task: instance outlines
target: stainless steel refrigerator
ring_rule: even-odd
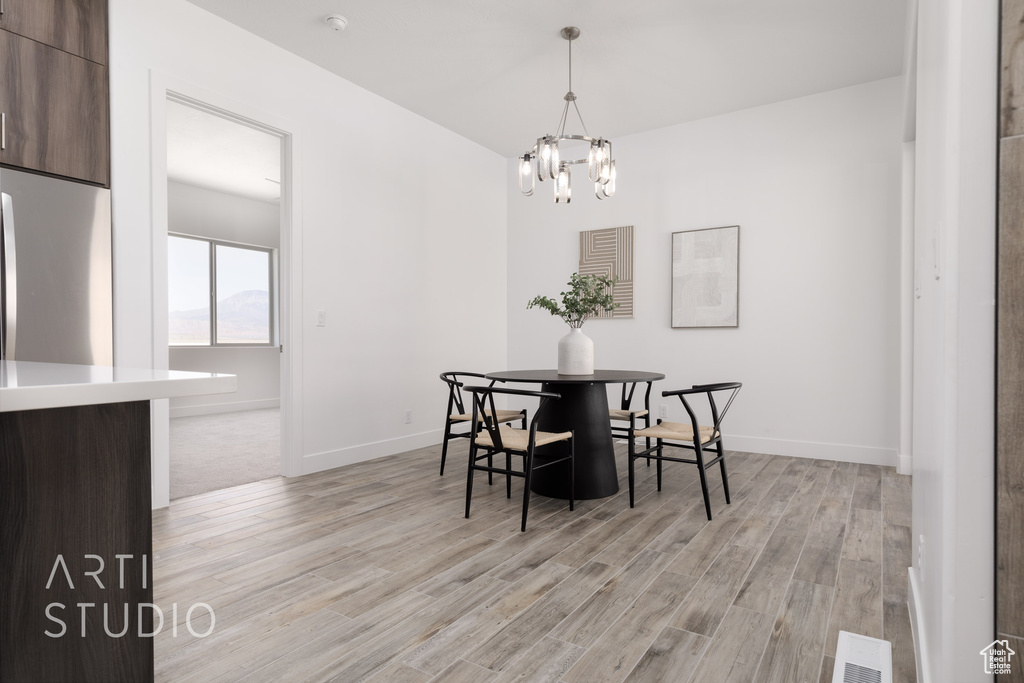
[[[110,191],[103,188],[0,167],[0,198],[3,202],[0,217],[0,357],[7,360],[103,365],[113,365],[111,225]]]

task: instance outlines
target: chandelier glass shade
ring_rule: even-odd
[[[602,200],[615,194],[616,171],[611,142],[607,139],[591,137],[588,133],[576,102],[577,98],[572,89],[572,70],[571,53],[572,41],[580,36],[580,30],[575,27],[566,27],[561,30],[562,37],[569,41],[569,89],[564,97],[565,103],[556,133],[540,137],[532,148],[519,157],[519,188],[524,195],[531,196],[534,192],[537,181],[553,180],[555,203],[567,203],[571,202],[571,166],[587,164],[588,180],[593,183],[596,196]],[[584,134],[566,134],[565,130],[571,104],[577,116]],[[586,156],[576,159],[570,158],[590,147]],[[566,159],[560,151],[560,144],[570,157]]]

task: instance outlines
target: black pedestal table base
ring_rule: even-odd
[[[572,384],[558,384],[544,383],[541,390],[559,393],[562,398],[550,404],[538,423],[539,430],[551,432],[574,431],[576,467],[575,495],[577,499],[603,498],[618,493],[618,484],[613,441],[608,417],[609,411],[606,389],[604,383]],[[568,498],[569,467],[567,462],[538,470],[534,474],[531,488],[533,492],[553,498]],[[548,453],[561,455],[569,450],[568,442],[559,442],[538,450],[542,457]]]
[[[507,382],[541,383],[542,390],[560,394],[561,398],[552,402],[541,416],[538,425],[539,430],[550,432],[574,431],[575,445],[575,499],[601,498],[613,495],[618,491],[618,480],[614,456],[614,448],[609,417],[606,384],[639,381],[655,381],[665,378],[662,374],[636,371],[598,370],[592,375],[560,375],[554,370],[524,370],[489,373],[486,378]],[[568,462],[534,471],[531,487],[532,492],[545,496],[564,499],[569,499],[569,471]],[[569,447],[565,441],[538,448],[538,456],[542,461],[545,455],[560,454]]]

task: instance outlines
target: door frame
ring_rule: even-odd
[[[302,472],[302,355],[298,352],[302,347],[301,309],[302,299],[302,230],[300,154],[301,140],[299,126],[286,118],[150,69],[151,248],[152,268],[152,355],[154,368],[168,370],[167,237],[168,229],[167,166],[167,103],[168,99],[201,109],[280,137],[282,142],[280,220],[279,283],[279,338],[281,346],[281,438],[280,471],[283,476],[299,476]],[[167,507],[170,501],[169,399],[151,401],[151,435],[153,508]]]

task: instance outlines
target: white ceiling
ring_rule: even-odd
[[[173,101],[167,101],[167,179],[263,201],[276,202],[280,196],[280,138],[276,136],[232,120]]]
[[[583,33],[573,44],[573,89],[590,134],[611,138],[900,74],[907,0],[523,0],[189,0],[196,4],[357,84],[505,156],[516,156],[556,126],[567,87],[567,43],[558,34],[563,25],[577,25]],[[329,29],[323,17],[334,12],[346,16],[350,25],[341,33]]]

